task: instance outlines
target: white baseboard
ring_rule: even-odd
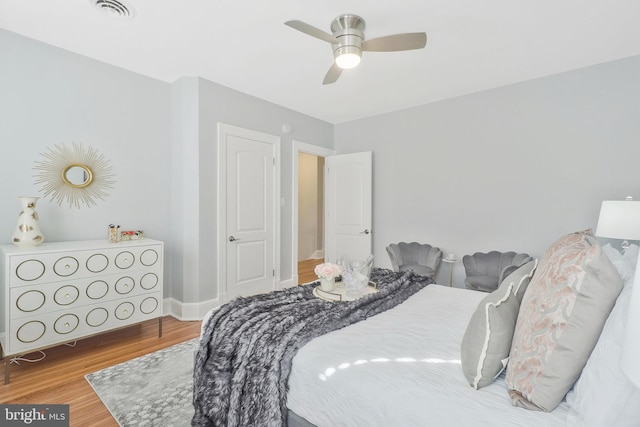
[[[198,303],[184,303],[171,298],[166,298],[163,302],[164,315],[170,315],[181,321],[191,321],[202,320],[204,317],[211,309],[218,308],[220,304],[218,299],[214,299]]]
[[[220,307],[220,299],[217,298],[202,302],[196,303],[184,303],[170,297],[163,300],[163,311],[164,315],[170,315],[175,318],[182,321],[189,321],[202,320],[210,310]],[[280,289],[283,289],[297,286],[298,282],[298,275],[293,278],[280,282]]]
[[[323,259],[324,257],[324,250],[316,250],[312,255],[310,258],[311,259]]]
[[[291,279],[283,281],[280,282],[280,289],[283,289],[293,287],[297,285],[298,281],[298,276],[296,275]]]

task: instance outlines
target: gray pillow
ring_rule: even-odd
[[[521,300],[537,265],[537,260],[528,262],[513,272],[503,280],[498,289],[486,296],[479,304],[472,316],[463,337],[461,347],[461,363],[464,374],[470,385],[475,389],[487,386],[503,371],[507,363]]]
[[[599,337],[605,323],[622,288],[622,280],[614,265],[603,252],[596,239],[586,231],[563,236],[546,251],[522,301],[514,333],[509,364],[505,379],[513,405],[534,410],[551,411],[559,404],[578,378]]]

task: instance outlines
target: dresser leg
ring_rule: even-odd
[[[162,317],[159,317],[158,320],[159,320],[158,327],[158,336],[159,338],[162,337]]]
[[[4,383],[5,385],[9,384],[10,379],[9,375],[10,359],[9,357],[5,357],[5,374]]]

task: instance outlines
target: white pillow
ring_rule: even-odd
[[[623,280],[623,288],[597,342],[590,357],[573,389],[567,395],[567,401],[571,406],[566,420],[568,427],[635,427],[640,426],[640,389],[636,388],[621,370],[620,365],[621,348],[625,335],[625,325],[634,279],[634,275],[638,253],[638,246],[632,245],[623,255],[609,244],[602,246],[603,251],[612,261]]]

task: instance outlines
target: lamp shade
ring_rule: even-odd
[[[602,203],[595,235],[600,237],[629,240],[640,240],[640,201],[628,201],[603,201]]]

